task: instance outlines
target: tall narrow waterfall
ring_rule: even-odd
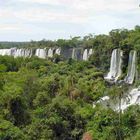
[[[117,49],[116,49],[114,50],[113,50],[111,58],[110,69],[109,73],[107,75],[105,78],[106,79],[115,81],[120,77],[122,72],[121,68],[122,62],[122,58],[123,52],[121,50]]]
[[[75,59],[75,48],[73,48],[72,53],[72,59]]]
[[[55,51],[55,54],[60,55],[61,51],[60,47],[59,49],[58,47]]]
[[[51,47],[48,51],[48,57],[53,57],[53,49]]]
[[[89,49],[88,58],[93,54],[93,49]]]
[[[83,57],[82,59],[83,55],[83,49],[79,48],[77,48],[75,54],[75,59],[78,60],[83,60]]]
[[[27,49],[25,53],[26,58],[27,57],[31,57],[33,54],[33,50],[31,49]]]
[[[89,50],[85,49],[83,55],[83,60],[86,60],[84,61],[88,60],[88,51]]]
[[[36,56],[40,58],[41,58],[45,59],[46,57],[46,53],[45,49],[37,49],[35,55]]]
[[[87,61],[89,58],[93,53],[93,49],[85,49],[83,55],[83,60]]]
[[[127,76],[126,76],[124,81],[129,84],[132,84],[135,78],[136,70],[136,62],[137,52],[133,50],[132,50],[129,55],[128,69]]]

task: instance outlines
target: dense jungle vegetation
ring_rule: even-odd
[[[12,47],[16,44],[17,47],[37,48],[52,47],[56,46],[63,47],[73,47],[94,48],[94,54],[90,57],[89,61],[64,60],[62,56],[55,56],[49,59],[40,59],[36,57],[28,58],[15,58],[11,56],[0,56],[0,140],[82,140],[80,139],[86,140],[85,136],[90,140],[140,140],[140,106],[137,105],[129,107],[121,116],[121,123],[118,121],[119,113],[99,105],[97,105],[94,109],[91,104],[106,95],[116,96],[128,90],[129,86],[122,87],[121,89],[115,85],[111,85],[105,81],[103,77],[109,69],[111,52],[115,48],[120,48],[124,51],[123,64],[123,71],[125,75],[127,71],[128,58],[130,50],[134,49],[137,50],[138,56],[137,65],[138,63],[137,69],[140,75],[140,26],[136,26],[134,30],[120,29],[113,30],[107,35],[100,35],[94,36],[91,34],[81,39],[80,37],[74,37],[68,40],[60,39],[56,41],[51,41],[43,40],[38,42],[34,41],[21,43],[7,42],[0,43],[0,48],[7,48]],[[140,82],[138,79],[133,86],[138,86]]]

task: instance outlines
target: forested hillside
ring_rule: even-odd
[[[23,43],[5,43],[0,43],[0,48],[12,47],[29,48],[44,48],[57,46],[63,48],[74,48],[78,47],[87,48],[91,48],[95,51],[90,57],[88,61],[78,61],[70,58],[66,60],[61,56],[56,55],[52,58],[42,59],[35,57],[30,58],[7,56],[0,56],[0,133],[0,140],[82,140],[80,139],[86,140],[86,136],[93,140],[140,140],[140,105],[134,105],[129,107],[123,112],[118,112],[113,110],[109,107],[105,107],[98,103],[97,106],[93,107],[93,102],[97,102],[101,97],[110,96],[115,99],[123,93],[127,93],[130,88],[134,88],[140,86],[140,26],[136,26],[134,30],[121,29],[113,30],[107,35],[100,35],[94,36],[91,34],[82,38],[78,37],[74,37],[68,40],[61,39],[54,41],[49,41],[45,40],[39,41],[34,41]],[[104,77],[109,70],[112,51],[117,48],[123,49],[123,62],[122,66],[123,74],[120,79],[126,75],[128,68],[128,63],[129,53],[132,49],[137,51],[137,79],[132,85],[126,84],[121,86],[117,84],[113,84],[105,80]]]

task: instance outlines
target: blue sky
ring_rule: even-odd
[[[82,36],[86,35],[90,33],[97,34],[107,34],[110,30],[118,28],[125,28],[132,29],[136,25],[140,25],[140,10],[139,3],[140,5],[140,0],[0,0],[0,41],[25,41],[46,39],[50,39],[54,40],[60,38],[68,38],[71,36]]]

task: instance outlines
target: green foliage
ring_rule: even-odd
[[[56,46],[67,49],[75,47],[92,48],[94,49],[94,53],[87,62],[83,61],[78,61],[70,59],[65,61],[61,56],[55,55],[54,58],[48,59],[40,59],[36,57],[28,58],[21,58],[23,57],[16,58],[9,56],[0,56],[0,140],[80,140],[86,132],[91,135],[94,140],[120,140],[120,135],[123,140],[128,140],[132,139],[136,140],[140,140],[140,111],[139,106],[133,106],[129,108],[122,114],[121,119],[122,120],[120,124],[118,119],[119,113],[115,112],[108,108],[105,108],[101,106],[96,106],[93,110],[92,103],[98,101],[101,97],[108,95],[115,98],[129,89],[126,85],[122,88],[106,83],[103,78],[109,67],[111,53],[114,48],[119,48],[124,51],[123,62],[123,71],[125,76],[128,59],[128,55],[131,49],[136,49],[138,53],[138,71],[140,71],[140,46],[139,48],[140,40],[140,27],[136,26],[134,30],[119,29],[113,30],[107,35],[103,35],[93,36],[91,33],[83,38],[78,37],[74,37],[68,40],[60,39],[56,41],[42,40],[37,42],[33,41],[26,43],[11,43],[11,45],[17,45],[18,47],[39,48],[52,47]],[[10,44],[5,43],[1,43],[0,47],[9,47]],[[137,81],[136,85],[139,85],[139,81]]]
[[[21,131],[23,130],[21,130],[17,127],[15,126],[10,122],[0,118],[0,139],[3,140],[20,140],[18,139],[23,140],[27,140],[28,139],[26,135]]]
[[[7,71],[7,67],[3,64],[1,64],[0,67],[0,72],[6,72]]]

